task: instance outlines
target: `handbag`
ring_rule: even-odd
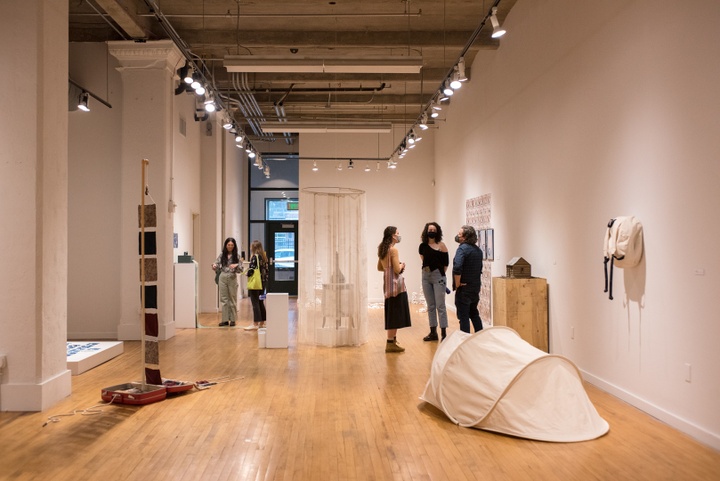
[[[219,285],[219,280],[222,269],[220,266],[218,266],[215,271],[215,281],[216,285]]]
[[[251,275],[248,271],[248,279],[247,286],[248,290],[263,290],[260,268],[256,268],[254,269],[249,269],[252,271]],[[256,265],[260,266],[259,265],[259,259],[256,254]]]

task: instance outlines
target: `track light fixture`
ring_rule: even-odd
[[[185,74],[183,79],[184,83],[191,85],[194,81],[193,74],[194,76],[194,72],[192,68],[186,65],[187,70]]]
[[[89,101],[89,95],[86,91],[82,91],[78,98],[78,109],[83,110],[81,111],[89,112],[90,110],[88,103]]]
[[[428,128],[428,123],[427,125],[428,120],[428,116],[427,113],[423,113],[421,117],[421,121],[419,124],[420,129],[425,130],[429,129]]]
[[[352,159],[349,159],[348,166],[348,168],[349,170],[354,169],[354,164]]]
[[[209,96],[204,102],[204,107],[207,112],[212,112],[216,111],[216,106],[214,100],[212,96]]]
[[[244,139],[242,133],[238,132],[237,134],[236,132],[235,142],[238,143],[238,147],[242,147],[242,142]]]
[[[460,82],[460,78],[457,65],[456,67],[455,65],[454,70],[454,71],[450,80],[450,87],[454,90],[460,89],[462,87],[462,83]]]
[[[312,171],[317,172],[319,169],[317,165],[317,161],[313,161],[313,164]]]
[[[365,172],[370,172],[371,170],[369,163],[366,163],[366,165],[364,169]]]
[[[497,7],[493,7],[490,19],[493,27],[493,31],[491,35],[492,38],[499,38],[503,36],[506,32],[504,28],[500,26],[499,21],[497,18]]]
[[[191,82],[190,86],[195,90],[202,86],[201,81],[202,78],[198,72],[193,72],[191,76],[192,81]]]
[[[454,94],[454,90],[450,87],[450,83],[447,79],[446,82],[444,84],[443,94],[447,97],[449,97],[453,95]]]
[[[342,169],[342,162],[338,162],[337,169],[338,171],[342,171],[343,167]]]
[[[254,151],[255,150],[250,149],[250,153],[249,151],[248,156],[250,158],[256,158],[256,154],[257,155]],[[257,159],[256,161],[256,165],[258,163]],[[246,150],[247,152],[247,149]],[[258,159],[259,161],[259,158]]]
[[[460,82],[464,82],[468,80],[465,70],[466,68],[464,57],[460,57],[460,58],[457,65],[457,70]]]
[[[229,131],[233,127],[233,123],[229,116],[228,115],[224,115],[223,118],[223,127],[224,129]]]

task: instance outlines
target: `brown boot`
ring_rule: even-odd
[[[401,347],[397,342],[397,341],[393,339],[394,340],[388,340],[386,343],[385,353],[405,352],[405,348]]]

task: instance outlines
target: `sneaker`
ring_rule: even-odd
[[[259,326],[255,324],[251,324],[243,328],[244,330],[249,331],[258,330]]]
[[[386,346],[385,351],[387,353],[404,352],[405,348],[401,347],[397,342],[398,341],[395,341],[391,342],[386,342]]]

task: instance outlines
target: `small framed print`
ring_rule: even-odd
[[[487,259],[486,242],[486,230],[479,230],[478,233],[478,244],[482,251],[483,255],[483,260]]]
[[[485,253],[484,257],[488,260],[494,260],[494,229],[485,229],[486,243],[486,247],[484,253]]]

